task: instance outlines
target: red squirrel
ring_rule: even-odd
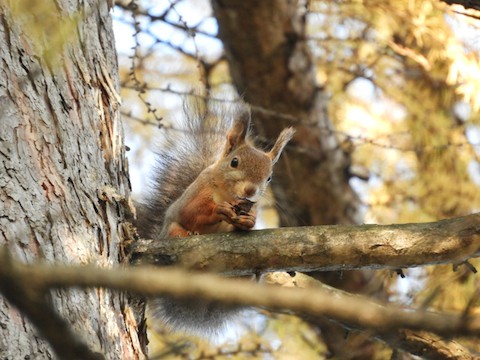
[[[264,193],[272,176],[273,165],[277,162],[283,149],[295,132],[292,128],[287,128],[282,131],[270,151],[266,152],[255,147],[249,136],[250,122],[250,110],[245,104],[236,109],[233,119],[223,115],[216,119],[212,119],[211,114],[207,112],[200,116],[197,110],[186,122],[188,129],[184,132],[171,132],[165,138],[158,156],[157,167],[153,181],[154,191],[140,213],[138,226],[141,236],[160,240],[167,237],[185,237],[191,235],[253,229],[256,219],[256,205]],[[166,297],[162,297],[149,301],[150,312],[173,329],[206,334],[218,332],[232,314],[238,313],[238,309],[233,309],[194,300],[182,301]]]

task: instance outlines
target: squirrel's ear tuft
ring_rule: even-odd
[[[226,145],[224,153],[224,156],[226,156],[241,145],[245,143],[249,131],[250,123],[250,113],[249,109],[243,111],[234,121],[232,125],[227,134]]]
[[[271,150],[267,155],[271,158],[273,164],[275,164],[278,160],[284,147],[291,139],[295,133],[295,131],[293,128],[289,127],[290,128],[285,128],[280,134]]]

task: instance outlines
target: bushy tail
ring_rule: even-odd
[[[185,190],[198,176],[204,169],[214,163],[220,157],[225,144],[227,132],[235,118],[241,114],[250,111],[244,103],[229,104],[221,103],[205,106],[196,101],[184,104],[183,119],[179,120],[177,125],[170,128],[162,127],[156,157],[156,163],[150,181],[148,194],[138,209],[138,218],[137,225],[140,235],[145,238],[153,238],[160,233],[167,209]]]

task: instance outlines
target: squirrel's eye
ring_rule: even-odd
[[[267,180],[267,184],[268,183],[272,180],[272,178],[270,175]]]
[[[238,166],[239,162],[238,158],[236,157],[235,156],[232,160],[230,165],[232,166],[230,167],[236,168]]]

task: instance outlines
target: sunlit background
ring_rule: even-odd
[[[363,1],[309,1],[307,41],[315,58],[317,85],[327,91],[329,98],[329,114],[335,127],[334,133],[351,156],[351,184],[362,200],[364,222],[381,224],[430,221],[468,214],[480,210],[480,113],[479,12],[448,5],[440,1],[410,1],[367,0]],[[127,3],[120,2],[113,11],[115,35],[119,59],[123,101],[122,114],[127,135],[126,143],[131,149],[128,154],[134,195],[139,198],[148,191],[147,179],[154,161],[154,151],[160,123],[165,127],[173,126],[181,114],[185,95],[192,92],[230,101],[236,96],[230,77],[221,42],[217,37],[217,25],[208,1],[185,1],[137,1],[138,8],[134,17]],[[240,358],[306,359],[327,356],[318,330],[299,318],[260,311],[261,315],[246,315],[240,325],[233,325],[225,339],[230,345],[222,350],[225,357]],[[461,310],[479,286],[478,278],[466,268],[453,272],[449,266],[405,270],[405,279],[384,270],[375,273],[389,299],[406,304],[419,304],[426,299],[431,299],[430,305],[442,310]],[[152,334],[151,355],[166,353],[176,345],[194,358],[208,358],[209,353],[220,358],[218,348],[166,333],[157,323],[158,335]],[[468,346],[480,352],[480,345],[465,340]],[[274,222],[266,218],[262,223],[268,226]],[[379,353],[388,358],[389,348]]]

